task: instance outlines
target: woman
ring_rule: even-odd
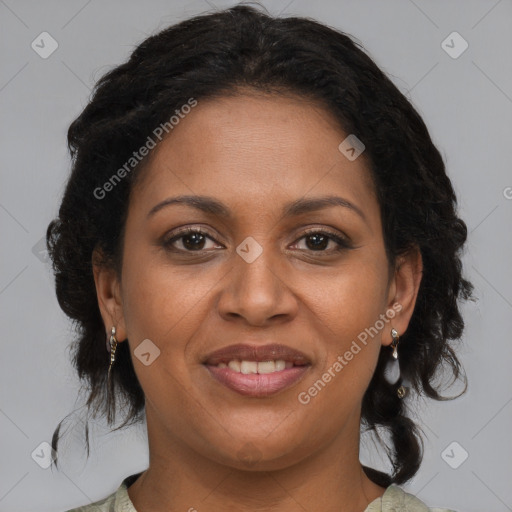
[[[426,505],[399,487],[418,471],[423,451],[418,428],[408,416],[408,401],[417,393],[442,400],[434,381],[440,370],[447,366],[455,378],[465,378],[450,341],[461,337],[464,325],[458,302],[471,298],[472,284],[462,277],[460,254],[468,231],[456,212],[456,198],[441,157],[418,113],[371,59],[344,34],[309,19],[271,17],[252,7],[240,6],[180,22],[142,42],[127,61],[101,78],[86,109],[72,124],[67,135],[74,164],[57,218],[48,227],[47,242],[55,273],[60,307],[80,326],[74,361],[79,376],[90,385],[88,409],[105,414],[112,425],[120,398],[127,412],[122,426],[146,419],[151,463],[146,471],[126,478],[112,496],[74,511],[236,510],[427,511]],[[361,426],[377,435],[387,433],[391,474],[363,466],[358,459]],[[60,424],[51,443],[56,451]]]

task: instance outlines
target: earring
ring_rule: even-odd
[[[393,359],[388,364],[385,371],[386,380],[391,384],[397,383],[400,379],[400,367],[398,359],[398,352],[399,336],[397,331],[392,327],[391,332],[392,340],[391,347],[393,350],[392,355]],[[397,390],[397,396],[401,399],[405,397],[407,393],[407,389],[404,385],[400,385]]]
[[[107,342],[107,351],[110,352],[110,364],[108,370],[108,377],[110,380],[110,375],[112,366],[115,360],[115,354],[117,346],[117,340],[115,336],[116,332],[116,328],[113,326],[111,329],[111,333],[109,338]]]
[[[394,359],[398,359],[398,354],[397,349],[399,340],[399,336],[397,331],[393,328],[391,330],[392,340],[391,347],[393,348],[393,352],[392,355]]]

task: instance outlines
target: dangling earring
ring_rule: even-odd
[[[391,330],[392,340],[391,347],[393,350],[392,355],[393,359],[389,363],[385,370],[386,380],[391,384],[397,383],[400,379],[400,367],[398,359],[398,350],[399,336],[397,331],[393,327]],[[405,397],[407,393],[407,389],[404,385],[400,385],[397,390],[397,396],[401,399]]]
[[[391,329],[392,341],[391,346],[393,349],[392,357],[396,360],[398,359],[398,354],[397,349],[399,340],[399,336],[397,331],[393,328]]]
[[[115,356],[117,345],[117,340],[115,336],[116,332],[116,328],[113,326],[111,329],[111,333],[109,338],[107,342],[107,351],[110,352],[110,364],[108,370],[108,379],[110,382],[110,377],[111,369],[115,360]]]

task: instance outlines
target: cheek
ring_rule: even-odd
[[[322,286],[315,286],[308,296],[312,319],[316,324],[315,330],[323,337],[325,350],[318,371],[318,378],[323,381],[316,386],[324,396],[319,401],[327,403],[337,403],[360,400],[373,374],[381,347],[381,338],[383,330],[390,327],[389,321],[381,319],[386,310],[387,268],[377,260],[365,261],[361,257],[358,261],[339,267],[331,279],[325,281]]]
[[[183,272],[161,264],[152,263],[147,254],[143,255],[134,253],[123,269],[123,310],[134,369],[148,402],[153,405],[153,409],[170,414],[174,411],[187,411],[191,405],[186,391],[190,386],[190,380],[185,359],[188,341],[201,323],[197,316],[201,314],[201,298],[206,292],[202,286],[195,286],[191,280],[184,279]],[[149,352],[149,358],[138,357],[145,352]],[[145,260],[147,264],[137,264]]]
[[[304,299],[320,326],[324,325],[331,338],[335,336],[339,341],[338,348],[342,348],[345,343],[366,329],[375,324],[380,314],[385,312],[387,292],[387,269],[379,260],[366,258],[362,255],[357,255],[345,264],[338,266],[336,270],[321,278],[315,279],[304,276],[300,289],[305,292]]]
[[[165,263],[165,259],[133,246],[123,268],[123,311],[135,369],[143,387],[146,388],[146,380],[151,387],[165,374],[170,373],[181,382],[188,382],[187,363],[189,342],[202,326],[211,306],[208,302],[209,293],[212,287],[222,277],[212,270],[199,270],[197,266],[173,266]],[[137,358],[137,348],[143,340],[148,339],[156,346],[158,355],[153,366],[144,366]]]
[[[126,260],[123,270],[123,310],[128,332],[137,337],[148,337],[152,335],[162,343],[168,335],[175,338],[172,331],[179,330],[195,313],[196,309],[194,305],[200,303],[201,297],[205,295],[208,286],[199,278],[193,277],[193,273],[185,268],[167,265],[146,250],[134,250]]]

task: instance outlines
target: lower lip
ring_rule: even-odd
[[[276,393],[292,386],[302,379],[305,374],[311,365],[298,366],[267,374],[244,374],[234,371],[229,368],[220,368],[216,366],[205,365],[213,377],[218,381],[234,391],[246,396],[257,397],[265,397]]]

